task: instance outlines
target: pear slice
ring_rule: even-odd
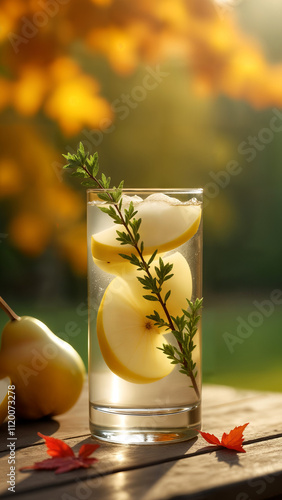
[[[8,414],[8,387],[11,383],[10,377],[6,377],[0,380],[0,425],[3,423]]]
[[[132,273],[133,269],[134,269],[132,265],[129,261],[122,258],[121,259],[121,260],[117,262],[117,261],[112,262],[110,261],[97,259],[93,256],[93,261],[95,265],[101,269],[101,270],[110,274],[119,276],[124,277],[128,274]]]
[[[187,309],[187,299],[191,299],[192,293],[192,275],[189,265],[183,255],[179,252],[176,252],[171,255],[165,256],[157,254],[157,258],[153,262],[150,267],[150,271],[153,277],[156,277],[155,266],[159,266],[159,258],[161,257],[165,265],[168,263],[173,265],[171,273],[173,277],[163,283],[162,292],[162,296],[164,299],[166,293],[171,289],[171,294],[167,301],[167,307],[171,316],[183,315],[182,309]],[[142,297],[150,292],[147,292],[137,278],[138,277],[144,277],[144,271],[137,271],[136,268],[131,265],[133,272],[125,277],[127,283],[130,287],[131,291],[139,302],[141,298],[145,303],[146,311],[148,308],[153,312],[154,309],[162,316],[164,316],[163,308],[159,302],[150,302]],[[151,314],[149,311],[145,314]]]
[[[142,297],[146,292],[136,278],[137,270],[133,279],[129,281],[116,276],[106,290],[98,312],[97,323],[97,335],[101,351],[105,361],[111,371],[126,381],[142,384],[149,383],[159,380],[171,373],[174,366],[159,348],[166,343],[165,335],[169,331],[156,327],[153,321],[147,318],[155,309],[164,317],[163,311],[159,303],[146,300]],[[178,252],[173,255],[163,259],[164,263],[168,262],[172,263],[174,276],[164,283],[162,293],[163,297],[169,289],[172,293],[167,302],[167,308],[172,316],[182,314],[182,309],[187,307],[186,298],[191,299],[192,281],[190,269],[184,257]]]
[[[176,200],[172,203],[169,197],[164,195],[158,199],[150,197],[135,207],[137,211],[136,218],[141,218],[142,222],[139,230],[140,236],[140,240],[144,242],[144,255],[151,255],[156,249],[163,253],[176,248],[188,241],[197,231],[200,223],[201,215],[201,209],[199,205],[188,204],[182,204]],[[128,245],[121,245],[117,239],[117,231],[124,231],[124,227],[120,225],[114,224],[106,229],[93,235],[91,243],[92,254],[95,259],[111,262],[121,262],[120,253],[130,255],[134,250],[132,246]]]
[[[100,260],[93,257],[93,263],[103,271],[113,275],[119,276],[125,279],[129,279],[136,278],[135,267],[127,260],[121,257],[121,261],[112,261]],[[162,254],[158,253],[158,258],[164,256],[163,252]],[[121,249],[122,251],[122,246]]]

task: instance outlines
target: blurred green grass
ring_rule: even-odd
[[[253,303],[254,299],[258,301],[268,300],[270,294],[266,293],[261,298],[251,297],[240,299],[222,299],[222,303],[218,303],[206,308],[203,315],[203,368],[204,382],[228,385],[240,388],[247,388],[259,390],[282,391],[282,338],[281,334],[282,316],[282,306],[275,306],[273,312],[269,317],[263,316],[257,327],[249,327],[248,337],[244,339],[238,336],[239,316],[250,326],[249,320],[256,309]],[[235,343],[233,347],[228,348],[224,335],[225,331],[236,337],[243,343]]]
[[[232,353],[228,347],[223,334],[228,331],[231,335],[237,336],[238,320],[239,315],[247,322],[250,314],[256,310],[253,303],[253,299],[260,300],[256,297],[235,298],[227,297],[210,301],[203,311],[203,383],[221,384],[241,388],[274,391],[282,391],[282,337],[281,333],[282,317],[282,306],[275,306],[273,313],[268,317],[264,317],[259,326],[253,328],[248,338],[244,339],[242,343],[236,343]],[[46,304],[26,302],[10,302],[11,307],[20,315],[26,315],[36,317],[42,321],[57,335],[72,344],[74,348],[78,351],[87,367],[87,307],[86,300],[72,304],[66,303]],[[8,320],[5,314],[1,310],[0,317],[0,331]],[[265,294],[263,300],[268,298],[270,294]]]

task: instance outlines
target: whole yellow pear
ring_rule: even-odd
[[[12,316],[10,307],[9,309],[11,320],[4,327],[2,334],[0,354],[0,379],[8,375],[15,386],[16,398],[15,409],[17,418],[36,419],[46,416],[52,416],[62,414],[71,408],[77,400],[81,392],[85,377],[85,369],[82,359],[72,346],[60,339],[42,322],[34,318],[26,316],[20,317],[16,315]],[[2,309],[4,302],[2,298]]]

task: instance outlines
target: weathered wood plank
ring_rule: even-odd
[[[259,396],[266,394],[267,392],[242,389],[238,389],[233,387],[221,385],[216,385],[204,384],[202,388],[202,395],[203,403],[205,408],[213,408],[227,403],[241,400]]]
[[[88,407],[88,392],[87,383],[85,386],[77,403],[69,412],[50,419],[34,421],[17,422],[16,426],[17,448],[31,446],[41,441],[37,435],[37,431],[43,429],[42,433],[61,439],[89,436]],[[218,419],[218,414],[223,410],[220,408],[228,403],[234,404],[230,412],[230,417],[237,408],[238,403],[246,400],[246,408],[248,408],[248,401],[258,399],[258,405],[263,401],[268,405],[272,397],[272,402],[277,408],[280,398],[282,406],[282,394],[278,393],[267,393],[261,392],[240,390],[224,386],[203,386],[203,419],[204,427],[211,426],[210,415],[214,415],[213,428]],[[7,441],[7,422],[0,427],[0,451],[6,451]],[[213,433],[219,426],[222,430],[222,425],[215,427]],[[236,421],[234,425],[239,425]],[[206,419],[209,414],[209,420]]]
[[[51,435],[60,439],[72,438],[82,436],[90,436],[88,416],[89,415],[88,406],[88,387],[86,383],[81,395],[77,403],[71,410],[64,414],[50,419],[34,421],[17,422],[16,426],[17,448],[29,446],[42,441],[37,435],[38,428],[44,427],[44,434]],[[232,388],[217,386],[210,386],[207,388],[203,387],[203,396],[206,406],[217,404],[224,404],[229,401],[232,401],[248,397],[256,397],[257,393],[253,391],[238,391]],[[7,422],[0,427],[0,451],[6,451],[7,441]]]
[[[100,460],[95,467],[95,471],[100,474],[111,473],[129,468],[137,468],[145,465],[158,463],[195,455],[210,453],[210,448],[200,436],[199,438],[181,443],[156,446],[123,446],[104,443],[100,443],[100,447],[94,455]],[[16,450],[17,471],[23,466],[31,464],[36,461],[40,461],[47,457],[45,445],[37,445],[35,446]],[[237,419],[236,424],[244,422],[249,416],[240,410],[240,405],[238,404],[237,412],[234,417],[234,410],[230,413],[229,405],[221,408],[221,412],[218,416],[219,422],[215,428],[206,427],[213,432],[215,431],[220,437],[224,428],[222,422],[226,424],[226,430],[231,429],[234,425],[233,418]],[[25,474],[18,472],[18,491],[22,491],[22,488],[40,486],[44,483],[48,485],[50,478],[48,474],[28,473]],[[245,429],[246,443],[250,442],[254,439],[259,440],[263,438],[263,432],[266,426],[261,426],[260,418],[257,423],[252,412],[253,423],[252,421],[249,428]],[[272,435],[276,435],[276,429],[280,424],[280,412],[277,411],[272,414],[272,421],[268,422],[266,434]],[[77,451],[82,444],[93,442],[88,436],[87,438],[73,438],[67,440],[68,444]],[[7,461],[7,455],[1,453],[0,468],[4,473],[8,468]],[[57,485],[62,481],[65,481],[65,476],[52,476]],[[251,403],[256,406],[258,401],[254,400]],[[257,425],[257,429],[262,428],[261,432],[255,430]],[[4,490],[0,487],[0,493]],[[249,406],[247,412],[251,411]],[[212,415],[212,422],[215,416]],[[266,435],[263,439],[268,439]]]
[[[209,399],[214,405],[204,409],[204,426],[207,431],[221,435],[224,430],[229,430],[235,426],[250,421],[250,426],[245,430],[246,442],[256,439],[262,439],[272,435],[282,435],[281,413],[282,395],[263,393],[248,393],[248,399],[241,398],[246,394],[239,391],[241,399],[234,402],[232,398],[228,403],[222,403],[221,395],[224,394],[225,399],[230,393],[234,399],[234,390],[226,391],[226,388],[221,388],[218,392],[211,388],[214,399]],[[200,438],[181,443],[156,446],[124,446],[102,443],[95,455],[99,460],[96,469],[99,474],[110,473],[129,468],[140,467],[147,464],[152,464],[207,452],[206,442]],[[50,422],[42,421],[35,424],[31,434],[30,429],[26,429],[21,444],[27,441],[30,445],[26,448],[20,448],[17,440],[16,450],[17,472],[22,467],[47,458],[45,445],[31,443],[42,443],[42,440],[38,441],[37,431],[67,440],[68,444],[78,450],[81,444],[94,441],[89,437],[89,431],[77,437],[71,437],[77,427],[81,431],[81,421],[77,422],[77,418],[81,419],[81,411],[85,410],[86,393],[84,393],[81,404],[67,414],[60,417],[60,428],[54,431],[50,426]],[[50,482],[50,477],[58,484],[65,481],[65,476],[55,476],[48,473],[33,473],[25,474],[18,472],[17,477],[17,487],[18,491],[31,487],[39,487]],[[7,439],[5,445],[5,452],[0,453],[0,465],[1,477],[5,476],[8,470],[7,457]],[[0,492],[5,491],[5,483],[0,488]]]
[[[231,401],[226,404],[220,405],[213,407],[204,407],[203,418],[203,429],[212,432],[219,432],[223,429],[228,430],[228,426],[232,428],[235,426],[250,422],[246,430],[248,434],[248,439],[255,439],[258,437],[265,437],[282,433],[282,421],[281,417],[282,401],[282,394],[278,393],[262,393],[255,397],[251,397],[244,399]]]
[[[41,485],[42,489],[31,490],[21,494],[21,500],[34,500],[40,498],[40,500],[79,500],[89,498],[124,500],[193,500],[244,500],[265,499],[282,493],[282,471],[281,460],[282,438],[278,438],[267,441],[246,445],[247,454],[239,454],[231,451],[222,449],[198,456],[187,456],[182,459],[148,467],[125,471],[114,474],[93,476],[93,471],[74,471],[69,478],[65,474],[65,482],[55,488],[52,483],[52,472],[40,472],[36,474],[49,476],[49,484]],[[5,493],[1,498],[8,498],[10,494]]]

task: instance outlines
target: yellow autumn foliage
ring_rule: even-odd
[[[114,72],[122,77],[130,75],[143,63],[153,65],[170,59],[181,60],[187,69],[187,93],[191,90],[191,78],[194,91],[199,95],[226,95],[234,99],[245,100],[257,108],[282,105],[282,64],[269,62],[258,43],[242,31],[230,16],[220,16],[219,9],[212,0],[41,0],[0,0],[0,38],[1,58],[0,89],[0,112],[13,111],[19,120],[0,125],[0,201],[9,202],[11,207],[7,228],[10,242],[20,251],[32,257],[39,256],[49,245],[53,245],[77,274],[86,274],[86,255],[85,200],[62,180],[60,169],[61,156],[37,128],[36,117],[42,116],[50,126],[58,127],[63,137],[78,136],[83,128],[102,129],[102,123],[111,124],[115,118],[113,110],[105,94],[94,65],[90,74],[77,56],[81,47],[88,57],[105,59]]]
[[[53,167],[54,159],[60,160],[55,150],[47,144],[33,128],[24,124],[0,125],[0,145],[2,156],[0,163],[0,201],[10,200],[12,215],[7,226],[10,241],[20,252],[31,257],[37,257],[45,250],[48,245],[53,245],[62,256],[68,260],[74,272],[80,274],[86,274],[86,257],[84,249],[86,245],[86,234],[84,198],[65,183],[62,178],[58,178],[58,171]],[[72,254],[75,249],[75,256],[82,255],[78,263]],[[9,139],[14,137],[14,143]]]
[[[12,105],[20,114],[31,115],[42,110],[60,125],[65,134],[76,134],[83,125],[98,127],[101,117],[112,118],[111,108],[100,94],[101,90],[94,77],[86,74],[82,67],[72,61],[73,67],[65,69],[62,80],[54,75],[54,69],[69,59],[73,44],[79,41],[95,54],[103,55],[115,71],[121,75],[133,72],[140,62],[154,63],[170,57],[181,57],[192,71],[196,89],[200,92],[221,93],[237,99],[245,99],[258,108],[281,103],[282,99],[278,89],[282,76],[282,64],[269,64],[263,53],[261,47],[239,29],[230,16],[219,16],[219,8],[210,0],[134,0],[70,0],[66,1],[56,0],[29,1],[17,0],[0,0],[0,41],[4,64],[11,68],[7,80],[9,87],[5,87],[5,77],[0,79],[0,109]],[[72,125],[66,118],[67,109]]]

